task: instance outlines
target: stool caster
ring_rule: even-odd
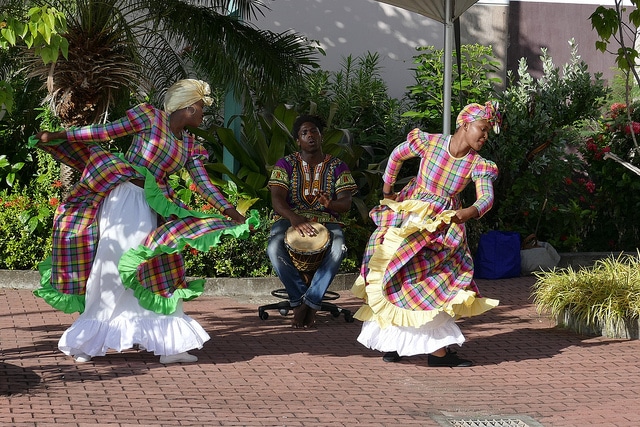
[[[264,310],[265,309],[259,308],[259,318],[262,320],[267,320],[269,317],[269,313]]]
[[[345,320],[348,323],[352,323],[354,322],[354,318],[352,313],[350,311],[346,310],[345,310],[344,314]]]

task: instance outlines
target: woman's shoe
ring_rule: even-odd
[[[198,357],[187,352],[171,355],[166,355],[160,356],[160,363],[164,364],[179,363],[185,363],[196,362],[198,359]]]
[[[388,362],[395,363],[400,361],[401,360],[401,356],[395,351],[391,352],[384,353],[383,358],[382,358],[384,362]]]
[[[474,364],[469,360],[459,358],[456,353],[448,349],[445,355],[440,357],[429,354],[428,357],[428,366],[433,367],[469,367]]]
[[[91,361],[92,357],[84,353],[79,353],[75,355],[74,356],[74,360],[78,363],[85,363]]]

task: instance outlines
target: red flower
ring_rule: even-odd
[[[630,133],[631,135],[631,129],[632,129],[634,134],[640,134],[640,123],[635,121],[630,124],[631,125],[626,125],[624,129],[625,134],[629,135]]]
[[[194,248],[192,248],[191,247],[190,252],[192,255],[196,255],[198,254],[198,250]]]
[[[529,211],[524,211],[523,214],[523,216],[528,217],[529,215]]]
[[[562,235],[560,238],[561,241],[565,241],[569,238],[565,235]]]
[[[624,113],[625,108],[626,110],[626,105],[622,103],[615,103],[611,105],[611,117],[615,119],[618,115]]]
[[[573,183],[572,179],[568,177],[564,178],[564,181],[566,185],[572,185]]]
[[[59,180],[55,180],[52,184],[53,187],[56,188],[61,188],[62,186],[62,182]]]
[[[49,205],[53,207],[57,207],[58,206],[60,202],[58,198],[57,197],[53,197],[49,199]]]
[[[195,184],[196,183],[192,183],[189,185],[189,189],[192,191],[195,191],[197,188]]]
[[[585,185],[586,188],[589,193],[594,193],[595,189],[596,189],[596,185],[592,181],[588,181]]]
[[[598,145],[593,142],[587,142],[586,146],[588,151],[592,152],[596,152],[598,149]]]
[[[210,211],[214,209],[213,206],[207,203],[202,206],[201,210],[205,212]]]

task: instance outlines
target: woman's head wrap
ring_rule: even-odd
[[[169,114],[192,105],[201,100],[208,106],[212,104],[212,98],[208,96],[211,92],[209,84],[203,81],[194,79],[182,79],[171,86],[166,92],[164,106],[164,110]]]
[[[483,105],[475,103],[469,104],[463,108],[463,109],[458,115],[456,121],[456,129],[463,125],[465,123],[470,123],[477,120],[487,120],[490,125],[492,126],[495,133],[499,133],[502,120],[502,116],[498,110],[499,105],[498,102],[492,101],[488,101]]]

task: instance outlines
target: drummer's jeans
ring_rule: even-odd
[[[346,253],[347,248],[344,243],[344,237],[340,224],[330,223],[323,224],[331,234],[331,244],[314,276],[308,288],[293,264],[284,243],[285,233],[291,224],[287,219],[281,219],[274,223],[271,230],[267,248],[267,253],[276,273],[284,285],[289,296],[291,306],[295,307],[303,303],[314,309],[320,309],[323,297],[339,269],[342,260]]]

